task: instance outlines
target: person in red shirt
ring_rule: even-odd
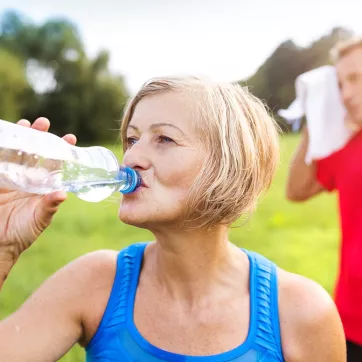
[[[340,251],[340,258],[339,273],[335,291],[335,301],[342,320],[347,341],[347,362],[362,361],[362,38],[349,40],[334,50],[335,60],[335,65],[339,82],[341,97],[347,111],[346,121],[350,127],[353,127],[355,133],[348,143],[341,149],[325,158],[308,165],[304,162],[308,144],[308,132],[306,127],[304,128],[300,144],[291,162],[287,186],[287,198],[292,201],[299,202],[307,200],[323,191],[337,191],[339,198],[339,207],[340,223],[342,239]]]

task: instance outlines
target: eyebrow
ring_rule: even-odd
[[[178,130],[180,132],[184,135],[184,132],[178,127],[172,124],[168,123],[155,123],[150,126],[151,131],[152,130],[156,128],[163,127],[171,127]],[[131,128],[139,132],[139,128],[133,125],[129,124],[128,127],[129,128]]]

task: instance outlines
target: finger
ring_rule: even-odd
[[[67,194],[63,191],[57,191],[52,193],[51,193],[42,197],[41,201],[36,210],[36,217],[42,225],[46,225],[50,222],[53,215],[58,209],[61,204],[67,199]]]
[[[58,191],[47,195],[43,197],[37,206],[34,213],[35,221],[38,229],[41,231],[45,230],[46,227],[49,226],[55,213],[57,212],[61,203],[64,202],[67,197],[66,193],[62,191]]]
[[[32,128],[42,131],[46,132],[49,130],[50,126],[50,122],[47,118],[43,117],[39,117],[41,118],[37,118],[32,125]]]
[[[17,124],[25,127],[30,127],[31,125],[31,124],[28,120],[24,119],[22,119],[18,121]]]
[[[52,208],[57,207],[68,198],[66,192],[62,191],[57,191],[44,196],[44,202],[47,206],[48,207]]]
[[[67,142],[72,145],[75,145],[77,141],[77,139],[75,135],[71,134],[68,134],[64,136],[63,139]]]

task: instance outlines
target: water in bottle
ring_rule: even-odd
[[[59,190],[73,193],[81,199],[92,202],[102,201],[114,192],[119,191],[124,194],[132,192],[141,184],[141,176],[134,170],[127,167],[120,167],[117,159],[111,151],[103,147],[79,147],[73,146],[54,134],[43,132],[0,120],[0,188],[23,191],[38,194],[45,194]]]

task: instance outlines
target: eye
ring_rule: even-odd
[[[166,136],[160,135],[158,137],[158,143],[163,143],[161,144],[168,143],[174,143],[174,141],[170,138]]]
[[[127,148],[128,148],[132,147],[137,141],[137,139],[133,137],[128,137],[126,138]]]

